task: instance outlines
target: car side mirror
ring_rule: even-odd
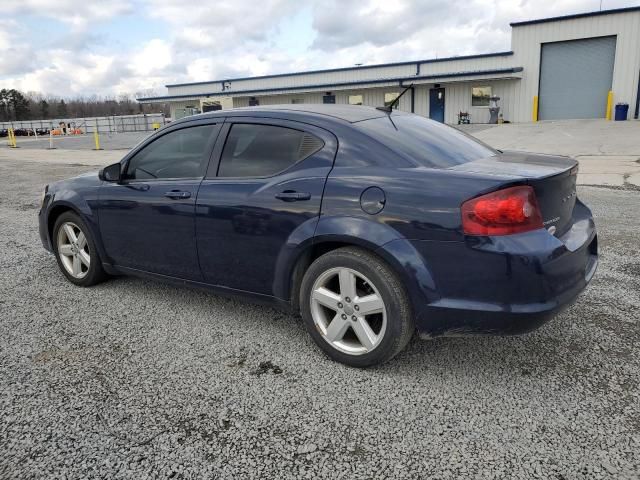
[[[121,170],[122,166],[119,162],[108,166],[99,171],[99,179],[103,181],[112,182],[120,182],[122,175]]]

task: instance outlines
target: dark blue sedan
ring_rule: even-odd
[[[597,266],[597,235],[590,210],[576,196],[577,162],[565,157],[497,151],[456,130],[412,114],[356,106],[290,105],[214,112],[182,119],[156,132],[133,149],[123,160],[98,172],[48,185],[39,215],[40,234],[45,248],[55,254],[62,273],[75,285],[92,286],[110,275],[133,274],[198,286],[281,306],[300,313],[312,338],[332,359],[362,368],[387,361],[403,349],[416,331],[423,337],[469,334],[513,334],[531,331],[572,303],[592,278]]]

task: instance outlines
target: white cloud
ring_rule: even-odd
[[[161,39],[153,39],[142,46],[140,50],[132,55],[129,63],[131,71],[138,76],[142,76],[156,75],[167,69],[173,63],[173,56],[170,44],[166,41]]]
[[[90,0],[86,1],[68,0],[23,0],[21,1],[11,1],[3,2],[3,15],[10,17],[14,15],[16,19],[26,15],[38,15],[53,18],[78,28],[87,28],[94,24],[132,11],[132,3],[127,0],[116,0],[100,1]]]
[[[108,95],[152,89],[162,94],[165,84],[348,66],[358,63],[368,64],[497,51],[510,49],[510,21],[598,10],[599,0],[557,0],[540,11],[540,2],[529,0],[314,0],[305,3],[292,0],[241,0],[191,3],[180,0],[112,0],[105,2],[62,0],[26,0],[3,5],[3,18],[0,22],[0,82],[1,86],[61,95],[95,94]],[[66,38],[37,43],[31,31],[35,19],[67,26]],[[139,26],[134,42],[122,33],[122,26],[109,38],[110,25],[122,18],[134,19]],[[634,5],[633,0],[604,0],[604,9]],[[145,38],[148,23],[155,25]],[[31,17],[28,24],[20,19]]]

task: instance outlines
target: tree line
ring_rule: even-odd
[[[157,113],[164,113],[168,116],[170,111],[167,104],[141,104],[135,101],[134,95],[122,94],[115,97],[103,97],[95,95],[67,98],[45,95],[35,92],[24,93],[14,89],[0,89],[0,122],[28,120],[44,120],[64,118],[98,117],[103,116],[126,115]]]

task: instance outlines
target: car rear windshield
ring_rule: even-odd
[[[445,168],[496,155],[496,151],[472,137],[456,129],[417,115],[392,115],[360,122],[353,124],[358,128],[408,159],[417,165],[434,168]]]

